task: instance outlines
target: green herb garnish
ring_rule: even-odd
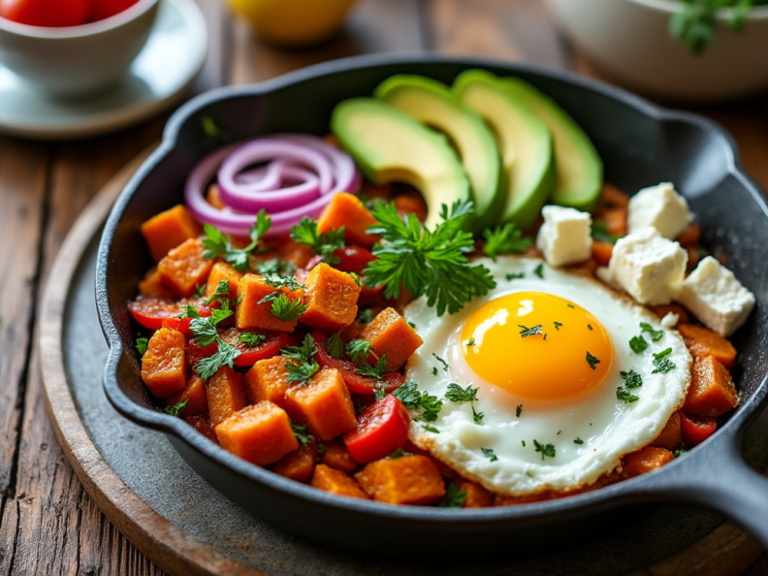
[[[667,357],[672,353],[672,348],[668,348],[660,352],[653,354],[653,364],[655,368],[652,373],[660,373],[665,374],[676,368],[676,365]]]
[[[344,248],[345,244],[345,227],[343,226],[337,230],[332,229],[319,235],[317,222],[307,217],[303,217],[298,225],[292,227],[290,237],[299,244],[310,246],[314,253],[320,256],[325,263],[332,264],[338,263],[340,259],[334,255],[334,250]]]
[[[521,330],[519,333],[522,338],[526,338],[527,336],[538,335],[542,335],[542,325],[537,325],[531,328],[529,328],[523,325],[518,325]]]
[[[584,441],[578,437],[574,440],[575,445],[576,444],[580,444],[578,445],[584,444]]]
[[[616,392],[616,396],[618,400],[622,400],[626,404],[632,403],[638,401],[639,397],[631,394],[627,391],[622,388],[623,387],[618,387]]]
[[[519,253],[532,244],[531,238],[526,237],[522,237],[522,232],[513,223],[507,223],[502,226],[497,226],[493,231],[489,228],[485,230],[483,234],[486,240],[486,244],[483,248],[485,254],[495,262],[498,255],[505,254]]]
[[[633,352],[637,354],[641,354],[648,348],[648,344],[646,340],[640,335],[631,338],[629,345]]]
[[[477,412],[475,408],[474,403],[477,399],[478,388],[473,388],[470,384],[464,389],[455,383],[450,383],[447,388],[445,396],[447,400],[458,404],[469,402],[473,413],[473,419],[475,423],[480,424],[484,415],[482,412]]]
[[[258,345],[266,341],[266,337],[265,335],[252,332],[246,332],[240,335],[239,341],[244,344],[248,347],[253,347]]]
[[[462,508],[465,502],[467,494],[466,490],[459,489],[459,487],[454,483],[450,483],[446,488],[446,495],[439,505],[440,507],[453,508]]]
[[[498,461],[498,459],[497,454],[496,456],[493,449],[492,449],[481,447],[480,449],[483,454],[487,457],[488,457],[491,462]]]
[[[621,371],[620,374],[626,388],[631,389],[641,387],[643,383],[641,375],[637,373],[633,370],[628,371],[630,372]]]
[[[370,364],[368,360],[362,360],[356,371],[360,376],[371,377],[380,380],[382,379],[387,370],[387,357],[384,353],[377,361],[375,365]]]
[[[271,218],[264,210],[260,210],[254,223],[249,232],[252,243],[243,249],[233,248],[230,237],[226,235],[210,224],[204,224],[204,232],[205,236],[202,240],[203,252],[203,258],[210,259],[221,257],[235,269],[241,272],[248,270],[249,258],[250,254],[256,249],[260,240],[271,226]]]
[[[136,349],[140,356],[142,356],[146,353],[148,346],[148,338],[144,337],[136,338],[135,345]]]
[[[544,278],[543,273],[543,264],[539,264],[534,270],[534,274],[541,279],[543,279]]]
[[[533,442],[534,442],[535,452],[540,452],[543,460],[547,457],[554,458],[556,454],[556,450],[553,444],[549,444],[543,445],[534,439]]]
[[[364,360],[368,360],[371,352],[371,344],[368,340],[356,339],[349,342],[346,346],[347,353],[352,361],[357,364]]]
[[[412,411],[423,410],[416,418],[429,422],[435,421],[442,407],[442,403],[437,397],[424,392],[419,391],[416,382],[409,382],[404,384],[392,392],[392,395],[400,400],[406,408]]]
[[[592,355],[587,351],[586,355],[586,359],[589,365],[592,370],[596,370],[596,365],[600,363],[600,362],[601,361]]]
[[[344,344],[338,331],[329,337],[326,347],[328,352],[333,358],[340,359],[344,354]]]
[[[163,408],[164,412],[172,416],[178,416],[184,409],[188,403],[188,399],[185,399],[180,402],[174,405]]]
[[[307,431],[307,425],[300,425],[291,423],[291,428],[296,438],[300,444],[305,445],[309,443],[310,437]]]
[[[647,332],[652,341],[655,342],[659,341],[664,335],[664,330],[654,330],[652,325],[648,323],[640,323],[640,327],[643,332]]]

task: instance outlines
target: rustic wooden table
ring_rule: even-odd
[[[48,274],[63,238],[89,200],[123,164],[160,137],[165,115],[115,135],[78,142],[43,143],[0,137],[0,386],[0,575],[116,574],[155,575],[162,573],[112,526],[86,494],[60,450],[46,413],[40,375],[36,328],[39,298],[46,281],[57,282]],[[232,24],[217,0],[198,0],[207,17],[211,39],[210,56],[195,86],[197,91],[224,84],[255,82],[319,61],[368,52],[430,50],[459,55],[482,55],[597,74],[558,37],[540,0],[360,0],[343,34],[323,47],[308,51],[281,51],[261,45],[241,24]],[[737,138],[745,168],[763,189],[768,189],[768,96],[728,106],[695,110],[723,124]],[[768,575],[768,562],[764,554],[747,572],[750,576]]]

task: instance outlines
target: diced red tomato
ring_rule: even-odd
[[[355,364],[348,360],[333,358],[328,352],[325,346],[328,337],[315,330],[312,335],[317,345],[318,351],[316,357],[318,364],[322,367],[336,368],[340,372],[350,391],[354,393],[366,395],[374,395],[376,388],[383,385],[387,393],[390,393],[406,382],[404,376],[398,372],[385,373],[380,381],[372,377],[363,376],[357,373],[357,368]]]
[[[161,299],[139,297],[128,304],[128,308],[131,314],[136,321],[143,326],[151,330],[156,330],[162,328],[164,319],[175,318],[181,314],[185,305],[194,305],[198,310],[201,316],[211,316],[210,310],[207,306],[203,305],[201,299],[183,299],[175,302]]]
[[[391,395],[387,395],[364,410],[358,417],[358,424],[357,428],[344,434],[343,439],[350,454],[356,462],[363,464],[386,457],[404,444],[408,437],[408,432],[410,424],[410,415],[400,400]]]
[[[96,0],[91,3],[91,9],[89,17],[89,21],[97,21],[105,19],[120,13],[137,3],[138,0]]]
[[[681,421],[682,435],[686,447],[690,448],[696,446],[704,441],[716,431],[717,427],[717,422],[716,418],[712,417],[692,415],[680,411]]]
[[[333,266],[342,271],[355,273],[359,275],[367,266],[371,262],[378,259],[368,250],[358,246],[348,246],[334,251],[334,256],[338,257],[340,261]]]
[[[86,23],[89,14],[90,0],[0,0],[0,17],[19,23],[33,26],[48,27],[62,27],[77,26]]]
[[[383,293],[385,287],[383,284],[376,287],[370,288],[365,285],[365,278],[361,277],[363,283],[358,301],[363,304],[368,303],[377,298]]]
[[[245,367],[250,366],[261,360],[271,358],[279,354],[281,347],[294,345],[296,341],[292,334],[274,331],[265,333],[266,339],[263,343],[250,347],[240,341],[240,337],[245,332],[235,328],[230,328],[220,332],[220,337],[225,341],[234,346],[240,351],[240,355],[233,361],[235,366]]]
[[[187,336],[193,336],[191,329],[191,322],[192,318],[187,317],[181,318],[174,316],[162,320],[162,327],[176,330],[181,332]],[[199,317],[211,317],[211,310],[204,306],[198,308]]]
[[[193,366],[201,359],[212,356],[218,351],[218,344],[215,342],[203,347],[196,344],[194,340],[190,340],[187,345],[187,354],[189,362]]]

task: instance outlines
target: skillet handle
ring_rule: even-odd
[[[707,446],[708,450],[695,450],[683,457],[692,461],[680,467],[680,471],[686,468],[685,474],[676,474],[677,478],[663,489],[666,494],[675,498],[704,506],[719,512],[745,529],[765,547],[768,548],[768,478],[748,466],[741,455],[741,438],[739,434],[735,437],[721,437],[717,446]]]

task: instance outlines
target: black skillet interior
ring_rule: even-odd
[[[752,478],[736,453],[741,432],[764,402],[768,364],[766,303],[768,299],[768,268],[763,261],[768,239],[768,211],[762,193],[740,169],[733,144],[720,128],[698,117],[664,111],[625,92],[573,76],[488,61],[442,59],[434,57],[367,57],[332,62],[300,71],[260,85],[224,88],[198,97],[181,108],[169,121],[161,147],[141,168],[119,198],[107,222],[100,247],[96,287],[99,315],[112,352],[104,377],[107,396],[121,413],[140,424],[164,431],[185,460],[214,487],[245,508],[292,533],[351,551],[408,556],[449,549],[452,558],[474,554],[478,546],[494,545],[505,553],[552,545],[557,540],[567,541],[600,525],[599,518],[609,517],[607,527],[628,517],[613,512],[617,505],[674,498],[698,501],[731,513],[768,541],[768,521],[755,522],[732,509],[768,501],[768,488]],[[734,375],[742,396],[742,405],[716,435],[686,456],[655,473],[584,495],[551,502],[475,511],[392,506],[335,497],[284,479],[234,457],[203,438],[178,419],[159,413],[140,379],[140,365],[133,346],[136,329],[127,312],[126,303],[135,296],[136,284],[152,263],[138,228],[145,219],[183,201],[183,183],[195,162],[222,143],[204,132],[201,118],[210,117],[233,141],[285,130],[325,135],[332,107],[346,97],[369,95],[382,80],[395,73],[422,74],[450,84],[459,72],[478,66],[500,75],[515,75],[533,84],[563,106],[590,135],[604,161],[606,180],[630,191],[662,181],[672,181],[689,200],[704,231],[704,244],[723,251],[737,277],[757,295],[757,311],[733,339],[741,358]],[[742,486],[750,498],[733,494],[733,484]],[[768,519],[768,504],[763,504],[763,516]]]

